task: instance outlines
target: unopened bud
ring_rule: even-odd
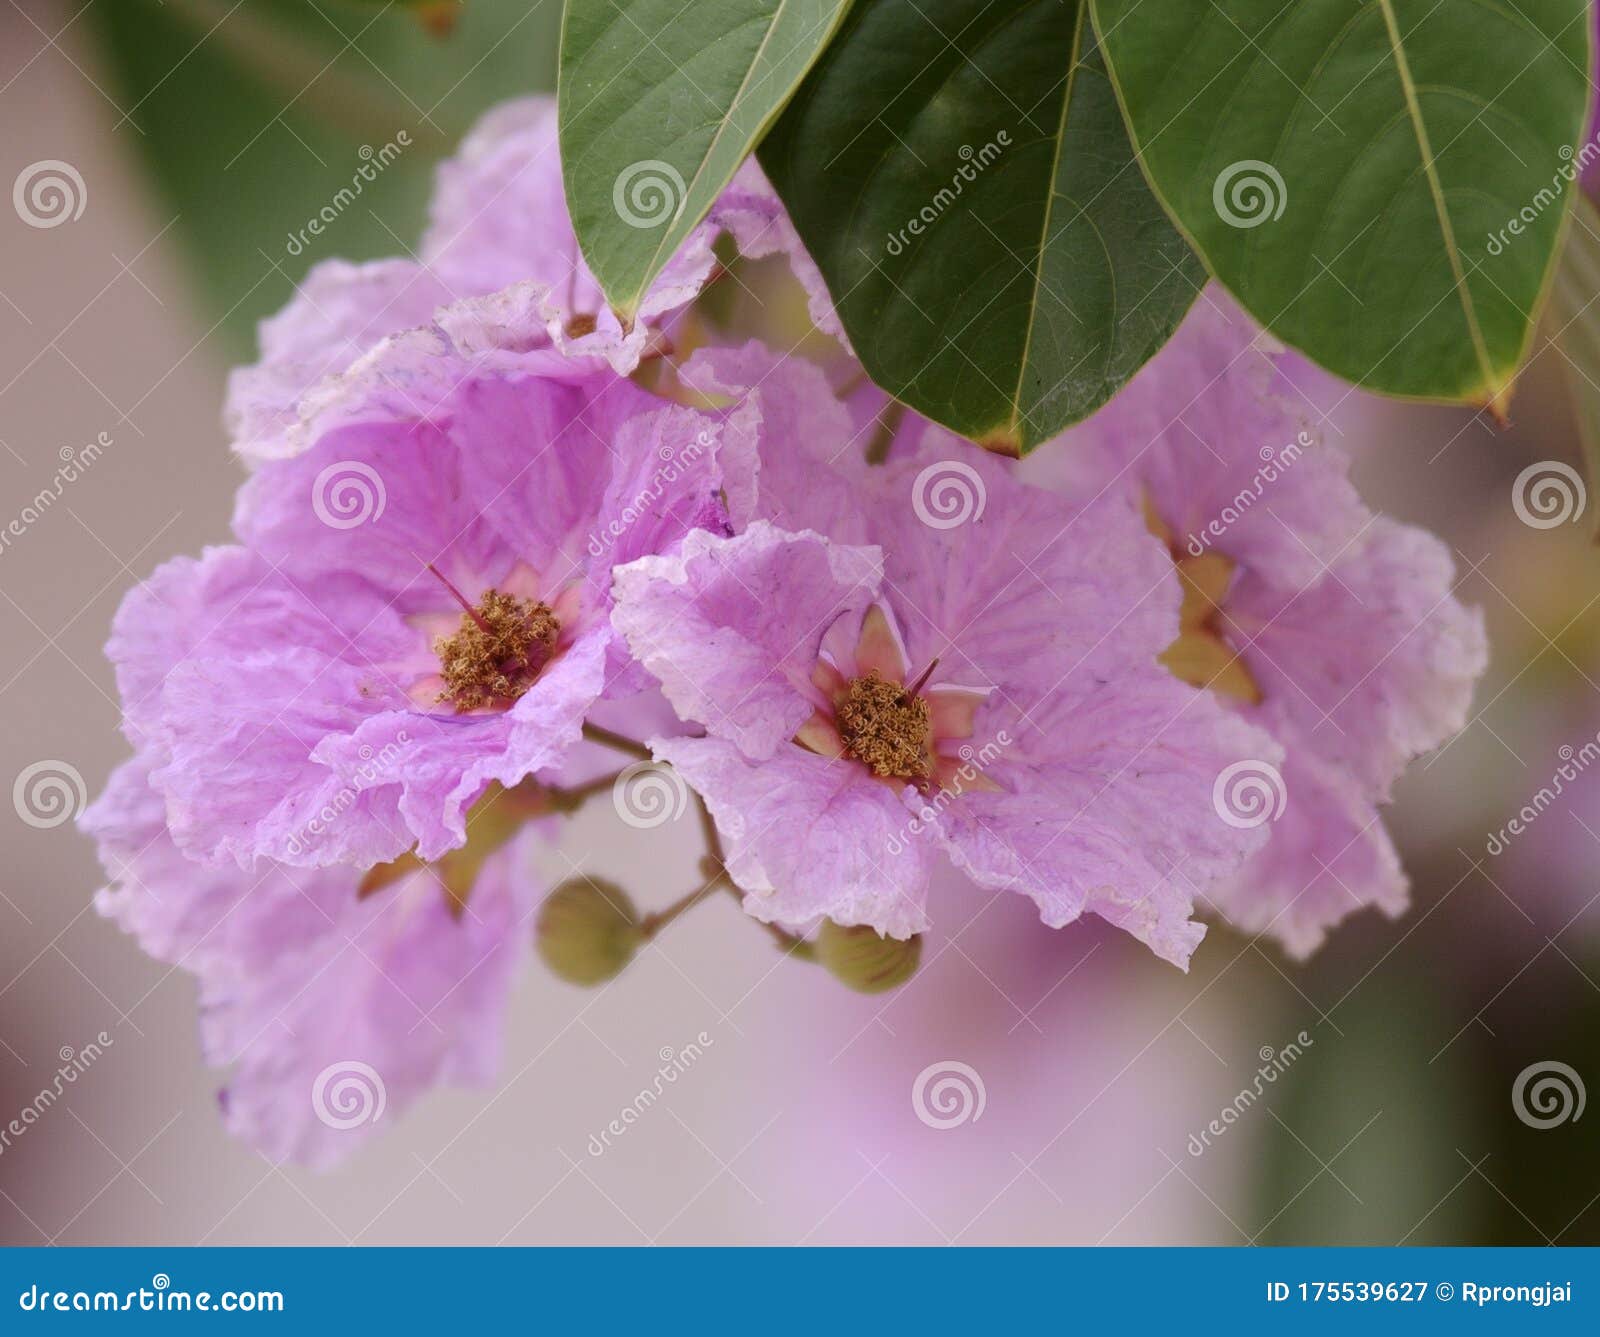
[[[830,920],[825,920],[815,941],[816,959],[839,981],[854,990],[868,994],[886,991],[905,983],[919,966],[922,940],[919,935],[903,939],[885,937],[869,926],[841,926]]]
[[[617,976],[631,961],[643,939],[632,901],[620,887],[608,881],[581,877],[563,882],[552,891],[541,906],[536,927],[536,942],[539,954],[551,971],[563,980],[580,985],[599,985]]]

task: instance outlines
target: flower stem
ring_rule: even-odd
[[[546,791],[550,805],[555,811],[567,814],[577,811],[591,796],[611,790],[626,772],[619,771],[604,775],[570,788],[551,788]]]
[[[643,744],[597,725],[586,722],[583,726],[583,735],[586,740],[609,748],[640,760],[648,761],[653,759],[650,750]]]
[[[777,925],[763,922],[760,926],[772,936],[780,948],[789,956],[795,959],[807,961],[816,961],[815,947],[811,942],[788,933]]]
[[[651,939],[662,929],[714,892],[720,884],[720,879],[713,879],[662,910],[646,916],[639,922],[639,929],[644,939]]]
[[[865,449],[865,462],[869,465],[882,465],[887,461],[890,448],[899,430],[906,411],[905,405],[894,400],[880,412],[875,430]]]

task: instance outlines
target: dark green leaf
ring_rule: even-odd
[[[1204,5],[1093,0],[1095,19],[1142,163],[1158,192],[1212,270],[1268,328],[1341,376],[1384,393],[1503,408],[1529,344],[1561,230],[1573,167],[1560,156],[1582,134],[1588,91],[1588,0],[1294,0],[1209,0]]]
[[[588,263],[619,314],[631,317],[653,278],[706,213],[821,52],[848,8],[849,0],[568,0],[561,41],[559,115],[564,181],[573,223]]]
[[[874,381],[922,413],[996,450],[1023,453],[1104,403],[1170,336],[1205,277],[1137,170],[1085,12],[1077,3],[959,0],[931,7],[913,0],[862,0],[761,149],[761,157],[831,289],[851,339]]]

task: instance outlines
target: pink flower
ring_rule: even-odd
[[[432,860],[465,840],[465,812],[492,782],[508,786],[564,763],[594,702],[640,688],[608,619],[611,566],[674,545],[697,526],[724,527],[716,419],[655,400],[607,372],[578,381],[524,372],[486,373],[480,360],[439,349],[414,356],[400,340],[375,353],[311,422],[315,444],[300,455],[259,468],[241,492],[234,524],[241,544],[168,564],[124,600],[111,643],[132,742],[152,755],[151,784],[165,797],[171,837],[188,857],[250,866],[258,857],[305,866],[382,863],[412,849]]]
[[[1238,758],[1280,759],[1272,740],[1163,671],[1155,658],[1177,633],[1178,592],[1134,502],[1124,494],[1081,509],[1018,482],[1008,465],[940,437],[880,469],[865,465],[848,416],[815,369],[792,359],[775,366],[754,348],[703,355],[686,375],[703,386],[750,387],[734,416],[758,442],[752,496],[732,509],[746,527],[734,539],[694,534],[675,555],[643,558],[617,572],[615,623],[682,717],[704,726],[705,737],[659,740],[653,745],[706,799],[728,848],[728,867],[757,918],[801,926],[825,917],[903,937],[928,927],[927,882],[945,852],[982,888],[1022,890],[1054,927],[1092,911],[1136,935],[1167,960],[1184,965],[1204,930],[1189,919],[1195,900],[1261,845],[1266,833],[1227,823],[1212,805],[1214,778]]]
[[[1408,883],[1378,811],[1409,761],[1446,741],[1465,724],[1475,682],[1487,666],[1483,617],[1454,598],[1455,564],[1439,539],[1367,509],[1347,478],[1348,460],[1316,429],[1303,385],[1313,375],[1214,289],[1208,289],[1172,342],[1100,413],[1039,453],[1042,469],[1055,469],[1072,497],[1132,496],[1145,508],[1151,530],[1163,541],[1185,593],[1180,630],[1163,659],[1180,678],[1209,690],[1278,741],[1286,757],[1280,781],[1287,797],[1265,850],[1210,894],[1221,912],[1248,931],[1271,933],[1298,957],[1316,949],[1328,928],[1364,905],[1397,915],[1407,904]]]

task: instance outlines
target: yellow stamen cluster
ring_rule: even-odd
[[[1242,658],[1228,642],[1223,604],[1235,574],[1235,563],[1218,552],[1204,552],[1197,557],[1179,545],[1146,496],[1142,505],[1148,530],[1167,545],[1182,583],[1183,597],[1180,612],[1180,634],[1158,659],[1179,680],[1253,705],[1262,701],[1261,690]]]
[[[879,777],[924,781],[929,775],[930,712],[925,699],[908,694],[902,686],[884,680],[875,672],[851,680],[836,711],[837,728],[849,754],[867,765]]]
[[[530,688],[549,659],[560,632],[560,623],[546,604],[489,590],[480,597],[477,608],[463,612],[459,628],[453,635],[437,637],[433,647],[440,661],[445,687],[437,700],[453,702],[458,712],[511,704]]]

